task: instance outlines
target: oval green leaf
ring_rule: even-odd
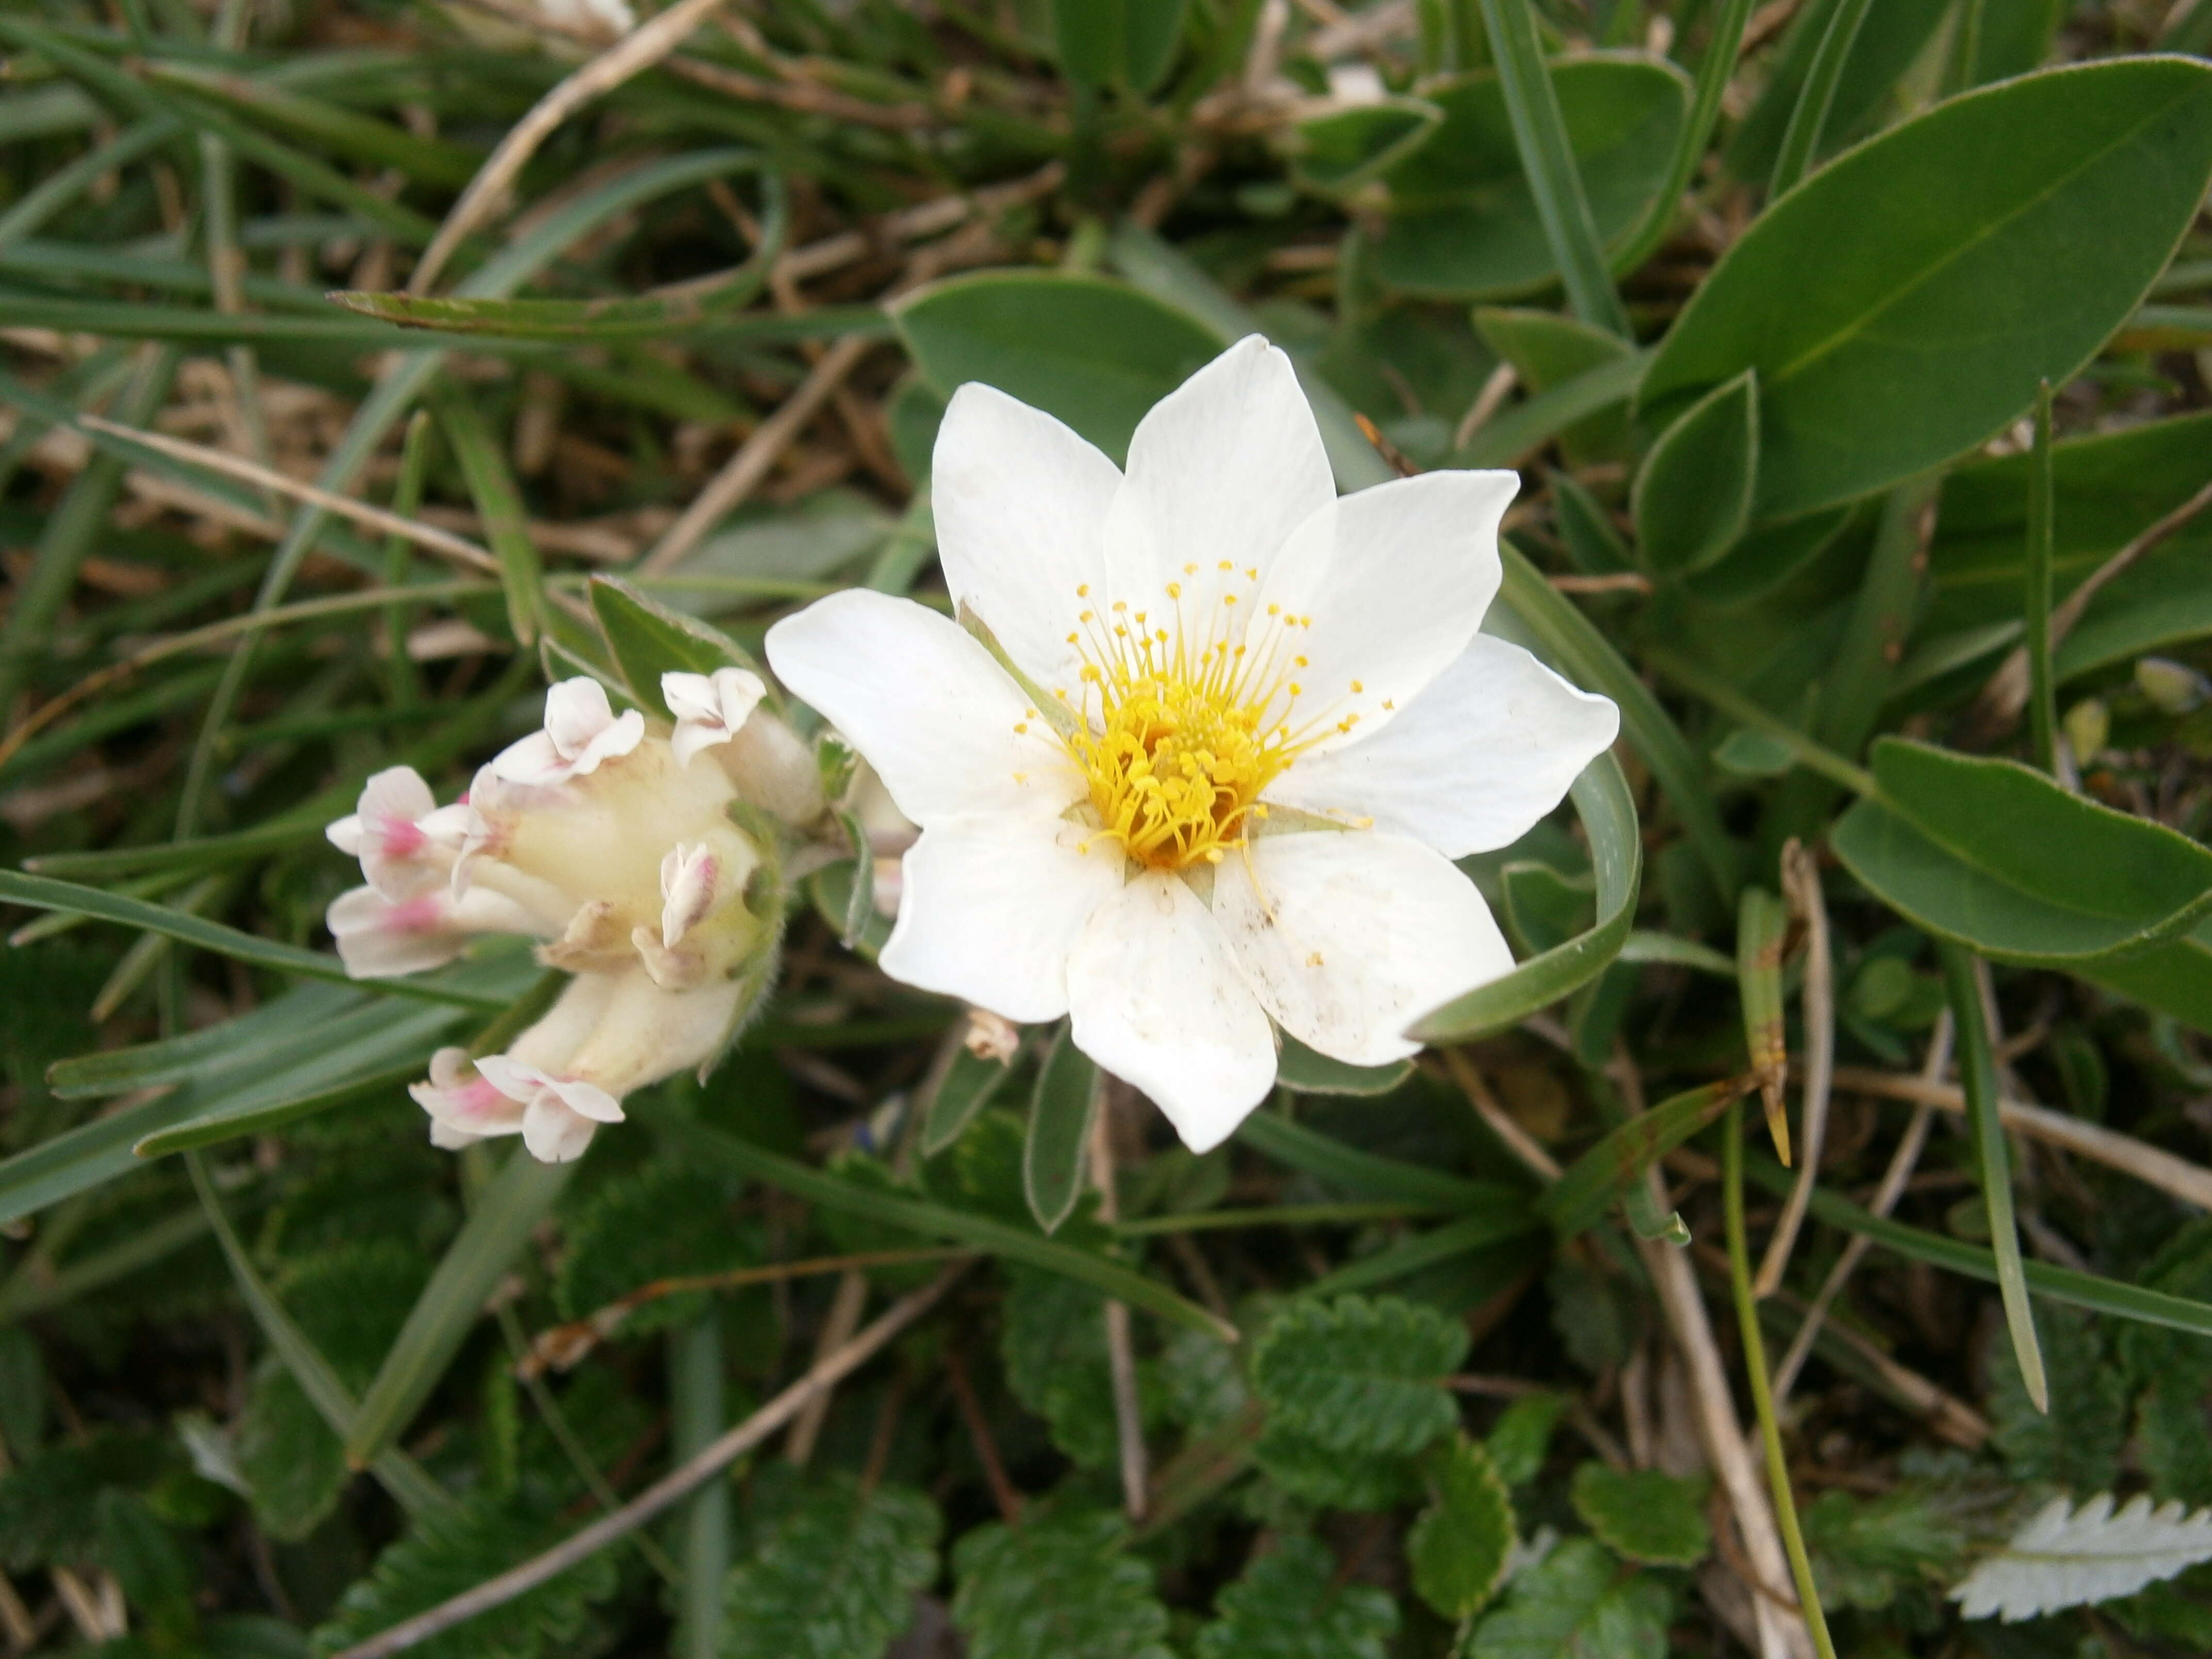
[[[1642,553],[1653,568],[1663,572],[1691,572],[1712,565],[1734,546],[1748,524],[1759,469],[1759,398],[1756,370],[1748,369],[1689,407],[1656,441],[1638,474],[1632,495],[1632,510]]]
[[[1091,1129],[1102,1094],[1103,1075],[1097,1065],[1078,1048],[1064,1028],[1056,1036],[1038,1072],[1024,1154],[1024,1190],[1033,1218],[1046,1234],[1053,1233],[1073,1210],[1084,1186]]]
[[[2182,934],[2212,914],[2212,852],[2165,826],[2105,808],[2013,761],[1965,756],[1896,738],[1875,744],[1871,763],[1880,796],[1858,802],[1833,826],[1831,845],[1856,877],[1892,908],[1933,933],[2003,962],[2075,969],[2114,963]]]
[[[2198,209],[2212,172],[2212,66],[2179,58],[2141,57],[2051,70],[1957,98],[1842,156],[1772,205],[1717,265],[1663,342],[1641,388],[1645,406],[1666,411],[1753,367],[1760,380],[1761,450],[1755,516],[1777,519],[1856,497],[1918,473],[1987,439],[2027,406],[2041,378],[2067,383],[2134,311]]]
[[[1522,165],[1501,85],[1495,70],[1480,70],[1425,91],[1443,112],[1443,120],[1428,141],[1385,175],[1391,204],[1384,233],[1374,246],[1374,273],[1385,285],[1408,293],[1445,298],[1506,297],[1539,289],[1557,276],[1556,264]],[[1662,183],[1687,108],[1689,83],[1671,64],[1638,54],[1600,54],[1553,64],[1552,76],[1566,134],[1600,238],[1609,245],[1626,240]]]
[[[998,271],[948,280],[921,289],[892,307],[895,326],[926,379],[945,397],[969,380],[988,384],[1061,420],[1119,462],[1138,422],[1150,408],[1219,352],[1221,342],[1204,324],[1137,289],[1108,278],[1038,271]]]

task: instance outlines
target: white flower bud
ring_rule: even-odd
[[[677,721],[671,742],[678,764],[686,766],[703,750],[730,742],[745,725],[765,696],[767,686],[759,676],[740,667],[729,666],[716,670],[712,676],[673,672],[662,674],[660,684],[663,698]]]
[[[968,1026],[963,1041],[967,1050],[977,1058],[1010,1063],[1019,1049],[1019,1028],[1003,1017],[984,1009],[971,1006],[968,1012]]]
[[[2144,657],[2137,661],[2135,676],[2139,688],[2156,708],[2170,716],[2187,714],[2204,702],[2212,686],[2203,675],[2185,664],[2158,657]]]
[[[782,720],[765,709],[757,710],[729,742],[715,749],[714,756],[738,795],[786,823],[802,828],[817,821],[827,808],[819,768],[812,749]]]
[[[379,772],[367,781],[355,813],[327,825],[325,836],[341,851],[359,858],[368,884],[388,899],[402,900],[426,891],[446,882],[465,836],[470,817],[465,806],[437,807],[428,786],[413,769],[402,766]]]
[[[502,780],[528,785],[550,786],[592,774],[604,763],[634,751],[645,734],[644,717],[634,708],[616,718],[604,688],[592,678],[580,677],[556,684],[547,691],[544,728],[510,745],[491,762],[493,772]]]
[[[349,975],[356,978],[389,977],[418,972],[443,965],[458,957],[471,936],[493,933],[533,934],[538,931],[536,919],[520,906],[493,890],[475,890],[458,899],[446,890],[432,890],[395,902],[366,885],[339,895],[329,907],[325,919]]]

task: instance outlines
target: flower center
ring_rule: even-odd
[[[1308,661],[1297,645],[1312,620],[1270,605],[1253,618],[1257,571],[1238,571],[1224,561],[1216,592],[1187,599],[1184,583],[1168,584],[1165,606],[1155,611],[1117,601],[1102,611],[1085,604],[1070,640],[1083,653],[1079,709],[1062,742],[1083,775],[1103,833],[1119,841],[1128,858],[1150,868],[1170,871],[1218,862],[1268,815],[1260,795],[1303,751],[1334,727],[1319,720],[1299,728],[1291,718]]]

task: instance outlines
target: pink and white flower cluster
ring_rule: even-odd
[[[337,896],[327,917],[347,972],[358,979],[412,974],[453,962],[475,936],[503,933],[537,939],[539,960],[574,975],[547,1012],[498,1054],[441,1048],[411,1094],[430,1115],[433,1142],[454,1148],[486,1137],[520,1133],[532,1156],[555,1163],[580,1157],[599,1124],[621,1121],[625,1094],[716,1058],[740,1016],[751,969],[769,941],[769,918],[747,898],[765,851],[732,813],[741,802],[796,825],[819,816],[823,804],[813,759],[799,738],[761,705],[767,689],[750,671],[727,666],[711,674],[667,673],[660,688],[673,725],[615,711],[597,681],[574,678],[548,691],[544,728],[511,745],[480,770],[463,799],[442,808],[411,768],[392,768],[369,779],[355,813],[328,826],[331,843],[360,860],[366,884]]]

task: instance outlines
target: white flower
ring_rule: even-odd
[[[500,780],[544,787],[592,774],[605,763],[631,753],[645,735],[644,716],[634,708],[616,718],[604,687],[586,676],[556,684],[547,691],[544,728],[510,745],[492,761],[490,769]]]
[[[1058,422],[981,385],[962,386],[939,428],[932,498],[951,597],[1002,652],[919,605],[861,590],[831,596],[769,631],[775,671],[847,735],[923,834],[905,857],[900,916],[881,961],[892,975],[1024,1022],[1069,1017],[1079,1048],[1155,1098],[1193,1149],[1217,1145],[1269,1091],[1276,1072],[1273,1022],[1324,1054],[1364,1066],[1415,1053],[1404,1029],[1425,1011],[1510,969],[1511,956],[1480,896],[1450,860],[1512,842],[1555,806],[1577,774],[1614,738],[1618,711],[1553,675],[1526,652],[1475,631],[1501,580],[1496,532],[1518,482],[1513,472],[1434,472],[1337,499],[1318,432],[1286,357],[1255,336],[1231,348],[1149,413],[1132,440],[1127,476]]]
[[[395,901],[366,885],[339,895],[329,906],[325,920],[348,974],[354,978],[392,977],[431,969],[456,959],[472,936],[490,933],[534,933],[538,931],[537,919],[502,894],[477,890],[458,898],[441,888]]]
[[[766,695],[766,685],[760,677],[741,667],[726,666],[708,676],[686,672],[664,672],[660,683],[664,701],[676,720],[672,743],[678,763],[686,766],[704,749],[728,743],[742,729]]]
[[[379,772],[367,781],[355,813],[327,825],[325,836],[338,849],[359,859],[368,884],[386,898],[401,901],[446,883],[469,823],[466,808],[459,805],[438,808],[428,786],[413,769],[402,766]]]

